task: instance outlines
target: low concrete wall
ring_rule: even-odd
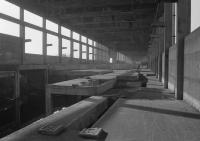
[[[177,63],[176,55],[177,51],[176,46],[175,44],[174,46],[170,47],[169,52],[169,69],[168,84],[168,88],[174,92],[176,91],[176,72],[177,74],[176,70],[177,72],[176,63],[177,65],[176,61]]]
[[[195,107],[200,111],[200,28],[199,28],[186,37],[185,41],[184,65],[184,100],[185,100]]]
[[[108,102],[107,98],[101,97],[93,96],[77,103],[69,107],[49,116],[43,119],[37,121],[28,126],[17,131],[1,139],[0,140],[1,141],[27,141],[46,140],[50,140],[55,139],[55,137],[49,136],[44,136],[38,133],[38,129],[43,126],[49,124],[60,124],[65,125],[67,129],[65,132],[67,132],[73,130],[80,130],[91,125],[92,124],[97,120],[99,116],[103,114],[103,113],[108,107]]]

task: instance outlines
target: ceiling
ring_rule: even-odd
[[[155,16],[158,11],[158,6],[159,0],[25,0],[21,0],[23,6],[26,9],[39,14],[48,18],[56,22],[59,22],[67,27],[88,37],[113,49],[120,51],[133,58],[133,56],[142,56],[146,54],[148,49],[148,44],[153,28],[151,25],[155,20]],[[19,0],[8,0],[17,4],[19,4]]]

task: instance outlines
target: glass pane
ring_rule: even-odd
[[[94,40],[94,47],[97,47],[97,44]]]
[[[42,17],[39,16],[26,10],[24,10],[24,21],[38,26],[41,27],[42,27],[43,23]]]
[[[58,24],[55,23],[48,20],[46,20],[46,29],[53,31],[57,33],[58,33]]]
[[[200,1],[198,0],[191,0],[191,31],[193,31],[199,27],[200,25],[200,13],[199,15],[200,11],[200,7],[199,9]]]
[[[93,41],[90,39],[88,39],[88,44],[91,45],[92,45]]]
[[[82,45],[82,59],[87,59],[87,46],[86,45]]]
[[[2,13],[15,18],[19,19],[20,17],[20,8],[17,6],[11,3],[6,1],[7,0],[0,0],[0,13]]]
[[[71,30],[64,27],[61,27],[61,34],[65,36],[70,37],[71,35]]]
[[[83,43],[87,43],[87,38],[85,36],[81,36],[81,40]]]
[[[58,37],[50,34],[47,34],[47,44],[51,44],[51,46],[47,46],[47,55],[52,56],[58,56],[59,55],[58,50]]]
[[[43,48],[42,50],[43,46],[42,40],[43,36],[42,38],[42,32],[28,27],[25,27],[25,39],[31,39],[31,41],[29,42],[25,42],[25,53],[36,54],[43,54],[42,51],[43,53]]]
[[[80,48],[79,43],[73,42],[73,57],[75,58],[79,58]]]
[[[73,39],[78,40],[79,40],[80,36],[81,35],[75,32],[73,32]]]
[[[62,56],[65,57],[70,57],[71,48],[70,47],[70,40],[64,39],[62,39]]]
[[[111,57],[109,61],[111,63],[113,63],[113,59]]]
[[[0,18],[0,33],[6,34],[19,37],[19,32],[20,28],[19,24],[14,23]]]
[[[89,60],[93,60],[93,48],[91,47],[89,47]]]

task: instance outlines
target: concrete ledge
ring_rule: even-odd
[[[184,93],[184,100],[195,108],[199,111],[200,111],[200,101],[194,98],[186,93]]]
[[[93,96],[89,98],[88,98],[77,103],[60,111],[45,118],[39,120],[5,137],[1,139],[0,140],[1,141],[23,141],[27,140],[32,141],[39,140],[42,138],[46,138],[47,140],[52,137],[47,136],[43,136],[38,133],[37,130],[41,127],[48,124],[62,124],[66,126],[68,130],[64,131],[67,132],[71,130],[79,130],[83,128],[87,127],[95,122],[98,118],[108,107],[108,102],[107,98],[101,97]]]

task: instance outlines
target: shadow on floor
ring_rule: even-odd
[[[190,118],[196,119],[200,119],[200,114],[191,113],[178,111],[171,110],[165,109],[156,108],[143,106],[137,105],[124,104],[124,105],[121,106],[124,107],[133,109],[147,111],[156,113],[165,114],[177,116],[181,117]]]
[[[174,100],[175,97],[174,93],[171,92],[167,90],[152,88],[141,88],[136,91],[134,90],[136,89],[124,89],[123,93],[122,98],[135,99],[140,99],[155,100]]]
[[[150,83],[152,84],[146,84],[149,86],[164,86],[161,84],[154,84]]]

